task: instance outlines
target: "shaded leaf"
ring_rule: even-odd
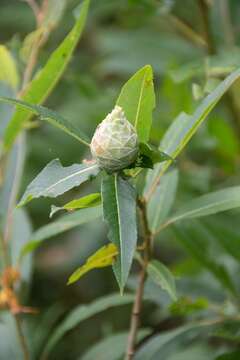
[[[147,211],[149,226],[152,232],[156,232],[168,215],[173,205],[175,199],[178,181],[178,170],[173,170],[165,174],[164,174],[155,192],[154,197],[153,195],[148,203]]]
[[[97,165],[76,164],[63,168],[58,158],[50,162],[41,172],[28,186],[18,205],[18,206],[22,206],[26,204],[33,199],[40,197],[56,197],[60,195],[74,187],[78,186],[92,177],[98,175],[99,169]]]
[[[233,209],[240,206],[240,186],[231,187],[214,192],[207,194],[205,194],[193,200],[186,204],[170,218],[167,222],[169,224],[185,219],[190,218],[195,218],[215,214],[224,211],[228,210]]]
[[[107,175],[103,178],[102,185],[103,214],[109,228],[109,239],[117,246],[119,253],[116,261],[113,266],[114,272],[121,291],[122,291],[127,280],[133,259],[135,249],[137,240],[136,208],[136,194],[135,190],[128,181],[124,180],[121,176],[117,174]]]
[[[226,353],[219,356],[214,360],[239,360],[240,356],[240,350],[236,350],[236,351]]]
[[[54,214],[60,210],[66,210],[71,211],[73,210],[97,206],[101,204],[101,194],[99,193],[92,193],[92,194],[82,197],[78,199],[73,200],[61,207],[52,206],[51,209],[50,217],[52,217]]]
[[[81,356],[81,360],[90,360],[94,359],[103,360],[118,360],[123,358],[127,342],[128,336],[128,332],[123,332],[121,333],[113,334],[101,340],[95,344],[85,353]],[[142,329],[138,331],[137,337],[137,341],[140,341],[151,332],[147,329]]]
[[[40,104],[44,102],[60,78],[70,60],[74,50],[82,33],[85,23],[88,11],[89,4],[90,0],[85,0],[82,5],[80,14],[73,28],[63,41],[50,57],[46,64],[40,72],[38,72],[30,84],[26,88],[22,100],[35,104]],[[4,138],[4,146],[6,150],[10,148],[19,133],[26,122],[31,118],[31,114],[27,111],[18,107],[6,130]]]
[[[69,331],[75,327],[81,322],[99,313],[108,309],[109,308],[118,306],[132,303],[134,299],[134,295],[126,295],[122,296],[118,294],[112,294],[107,296],[106,296],[96,300],[86,306],[87,305],[80,305],[70,312],[66,318],[62,321],[52,334],[49,339],[46,346],[44,353],[45,356],[51,352],[51,351],[56,345],[63,336]]]
[[[91,270],[96,268],[100,268],[108,266],[113,265],[113,264],[118,253],[117,247],[113,244],[111,243],[108,245],[104,246],[87,259],[86,263],[75,271],[74,272],[70,277],[68,281],[68,285],[69,285],[77,281],[85,274]]]
[[[13,58],[8,50],[4,45],[0,45],[0,81],[2,81],[6,83],[12,87],[15,90],[18,86],[19,81],[19,77],[14,59]]]
[[[136,128],[140,143],[141,142],[147,142],[149,138],[151,129],[152,121],[152,112],[155,106],[155,98],[153,82],[153,76],[152,69],[150,65],[146,65],[134,74],[127,82],[123,87],[120,93],[119,97],[117,101],[117,105],[121,106],[125,113],[126,117],[134,126]]]
[[[102,215],[102,207],[100,206],[95,208],[88,208],[77,211],[72,214],[68,214],[63,216],[58,220],[54,222],[48,224],[40,228],[32,235],[30,240],[22,249],[21,254],[21,258],[30,252],[34,250],[40,246],[43,241],[66,231],[71,229],[75,227],[89,222],[94,220],[98,218]]]
[[[26,109],[30,111],[39,116],[41,120],[49,122],[49,123],[65,132],[76,139],[80,142],[87,146],[89,146],[89,140],[85,134],[78,128],[77,128],[70,122],[57,113],[45,107],[28,103],[24,101],[4,97],[0,97],[0,101],[11,104],[16,105],[20,108]]]
[[[176,289],[175,282],[174,278],[172,274],[166,266],[157,260],[153,260],[148,264],[147,271],[147,272],[151,279],[153,281],[169,294],[169,295],[173,301],[176,301],[177,299]]]

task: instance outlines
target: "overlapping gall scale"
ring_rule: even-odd
[[[126,118],[123,109],[116,105],[112,112],[98,125],[91,142],[91,152],[100,167],[110,172],[118,171],[127,167],[133,163],[137,158],[139,147],[137,134],[135,129]]]

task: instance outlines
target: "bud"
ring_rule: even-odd
[[[136,160],[139,148],[138,145],[138,138],[135,129],[126,118],[124,112],[121,107],[115,106],[112,112],[98,125],[91,142],[91,151],[93,156],[97,161],[100,167],[112,172],[113,171],[117,171],[126,168]]]

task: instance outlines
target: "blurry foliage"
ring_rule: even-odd
[[[200,0],[93,0],[86,28],[68,67],[55,90],[47,100],[47,106],[55,110],[91,136],[96,126],[111,109],[124,82],[143,65],[149,64],[153,67],[155,76],[154,82],[157,101],[151,134],[151,143],[158,145],[167,128],[181,112],[193,113],[201,101],[223,78],[240,65],[240,34],[239,27],[240,5],[238,0],[207,0],[211,41],[215,50],[213,54],[208,48],[204,18],[199,6]],[[140,344],[150,346],[150,342],[155,340],[155,351],[151,357],[140,353],[135,359],[158,359],[160,355],[166,360],[234,360],[239,358],[239,297],[240,226],[239,221],[239,209],[194,222],[188,220],[162,232],[158,235],[154,246],[158,259],[170,267],[176,277],[178,300],[172,303],[159,287],[148,278],[146,285]],[[92,303],[97,299],[118,289],[109,268],[91,272],[72,287],[66,287],[67,277],[97,249],[106,244],[106,230],[103,224],[95,220],[91,224],[73,228],[66,233],[56,234],[52,241],[46,242],[32,255],[27,255],[20,265],[24,284],[20,296],[30,305],[39,309],[39,314],[32,316],[26,315],[24,322],[26,334],[34,339],[30,351],[36,359],[40,357],[55,326],[61,324],[79,304]],[[179,183],[172,190],[176,196],[172,213],[193,198],[225,187],[239,185],[239,143],[240,129],[239,80],[202,126],[185,150],[172,166],[179,168]],[[48,162],[59,156],[65,167],[90,156],[81,144],[48,124],[34,119],[31,129],[27,132],[26,149],[22,147],[21,138],[14,147],[5,180],[5,192],[1,194],[1,221],[3,224],[7,209],[12,178],[17,177],[20,193]],[[127,301],[125,305],[96,314],[94,318],[86,319],[66,334],[50,354],[49,359],[93,359],[90,355],[118,344],[119,360],[122,355],[129,323],[130,307]],[[26,2],[17,0],[0,0],[0,44],[10,51],[16,64],[16,68],[6,82],[1,78],[3,66],[0,60],[0,96],[16,97],[17,78],[23,75],[26,59],[29,55],[28,47],[35,28],[34,16]],[[27,205],[27,211],[18,209],[14,211],[11,247],[14,263],[23,245],[34,236],[29,233],[49,223],[50,201],[44,199]],[[50,55],[71,28],[74,19],[72,12],[80,0],[69,0],[59,13],[49,16],[47,22],[59,21],[50,32],[48,40],[40,52],[36,71],[40,70]],[[0,359],[22,359],[16,343],[14,325],[6,312],[2,312],[0,320]],[[71,191],[53,202],[60,207],[73,199],[99,191],[99,181],[95,180]],[[226,315],[236,320],[209,329],[205,334],[203,328],[185,333],[185,322],[210,321],[216,317],[222,321]],[[9,106],[0,102],[0,133],[1,137],[14,110]],[[128,291],[136,290],[136,279],[134,275],[128,281]],[[21,165],[25,158],[24,172]],[[109,360],[116,358],[110,353]],[[11,67],[11,62],[4,63]]]

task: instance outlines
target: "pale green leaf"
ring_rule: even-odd
[[[116,104],[122,107],[128,120],[135,126],[140,142],[147,142],[149,139],[151,129],[152,121],[152,112],[155,106],[155,98],[153,82],[153,74],[152,69],[150,65],[146,65],[131,77],[123,87]]]
[[[113,265],[113,264],[118,253],[117,247],[113,244],[111,243],[107,245],[106,245],[101,248],[87,259],[86,263],[76,270],[70,277],[68,281],[68,285],[69,285],[79,280],[82,276],[88,272],[93,269],[100,268],[108,266]]]
[[[128,337],[128,332],[123,332],[121,333],[113,334],[101,340],[95,344],[85,353],[78,359],[85,360],[91,360],[95,359],[102,360],[117,360],[122,359],[124,355]],[[137,341],[140,341],[150,333],[150,329],[139,329],[137,336]]]
[[[27,102],[35,104],[40,104],[44,102],[60,78],[70,60],[74,50],[82,33],[85,23],[88,11],[89,4],[90,0],[85,0],[82,5],[80,14],[73,28],[63,41],[50,57],[46,64],[41,71],[37,73],[35,77],[25,90],[22,99]],[[18,107],[6,130],[4,138],[4,146],[6,150],[10,148],[24,125],[31,117],[31,113]]]
[[[178,181],[178,170],[173,170],[168,173],[164,174],[164,175],[161,179],[161,181],[157,187],[154,196],[153,195],[148,203],[147,210],[149,225],[152,232],[156,232],[157,230],[164,221],[168,215],[172,207],[175,198]]]
[[[83,321],[99,313],[108,309],[109,308],[118,306],[132,303],[134,300],[134,295],[126,295],[122,296],[118,294],[112,294],[96,300],[86,306],[87,305],[80,305],[76,308],[70,312],[70,313],[59,325],[55,330],[52,335],[49,339],[46,346],[44,353],[45,356],[49,354],[51,351],[66,333],[72,329],[77,326]]]
[[[216,87],[216,89],[205,98],[197,108],[193,115],[188,115],[182,112],[170,126],[163,138],[160,144],[160,149],[169,155],[174,160],[184,148],[206,118],[222,97],[236,80],[240,77],[240,68],[230,75]],[[153,171],[149,171],[148,179],[145,191],[147,197],[151,196],[152,187],[156,185],[163,174],[171,164],[173,160],[170,160],[158,165]]]
[[[102,213],[102,208],[100,205],[99,207],[82,209],[77,211],[72,214],[68,214],[63,216],[58,220],[54,222],[48,224],[40,228],[32,235],[30,240],[22,249],[21,254],[21,258],[30,252],[38,248],[42,243],[45,240],[55,236],[73,228],[97,219],[97,218],[101,217]]]
[[[240,189],[239,185],[234,187],[231,187],[214,192],[200,196],[200,197],[196,198],[185,204],[167,221],[167,224],[171,224],[184,219],[195,218],[206,216],[218,213],[223,211],[230,210],[236,208],[240,206]]]
[[[78,186],[92,177],[97,175],[99,171],[99,167],[95,164],[91,165],[81,164],[75,164],[67,167],[63,167],[60,162],[58,158],[50,162],[41,172],[28,186],[18,205],[18,206],[22,206],[26,204],[33,199],[41,197],[56,197],[73,188],[74,187]]]
[[[150,261],[147,267],[147,272],[151,279],[153,281],[169,294],[169,295],[173,301],[176,301],[177,299],[175,280],[172,274],[166,266],[157,260],[153,260],[151,261]]]
[[[49,122],[49,123],[65,132],[69,135],[73,137],[85,145],[89,146],[89,140],[85,134],[78,128],[76,127],[70,122],[57,113],[45,107],[38,105],[30,104],[24,101],[4,97],[0,97],[0,101],[11,104],[16,105],[20,108],[26,109],[40,117],[41,120]]]
[[[14,90],[18,87],[19,79],[19,77],[15,62],[12,56],[8,50],[4,45],[0,45],[0,81],[2,81],[6,83],[11,86]]]
[[[51,209],[50,217],[54,216],[52,215],[54,214],[60,210],[66,210],[70,211],[89,207],[93,207],[97,206],[101,204],[101,194],[99,193],[93,193],[86,196],[82,197],[78,199],[73,200],[61,207],[52,206]]]
[[[119,254],[116,261],[113,266],[114,272],[121,291],[122,292],[128,277],[134,255],[137,239],[136,208],[136,194],[135,190],[128,181],[123,179],[117,173],[112,175],[107,175],[103,178],[102,185],[102,192],[103,210],[104,218],[108,225],[109,229],[109,238],[117,247],[119,251]]]

